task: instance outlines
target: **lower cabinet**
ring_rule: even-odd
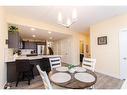
[[[7,82],[12,82],[16,81],[16,75],[17,77],[16,72],[16,66],[15,62],[7,62]]]
[[[33,73],[34,71],[34,76],[35,76],[39,75],[38,71],[36,67],[37,63],[38,65],[39,63],[42,70],[47,72],[47,74],[50,72],[51,68],[50,67],[49,58],[42,58],[44,59],[39,60],[41,59],[34,60],[30,60],[30,64],[34,64]],[[12,82],[16,81],[17,77],[16,69],[16,65],[15,62],[7,62],[7,82]]]

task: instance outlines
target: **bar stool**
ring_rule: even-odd
[[[30,80],[34,77],[33,74],[33,64],[32,66],[29,62],[29,60],[16,60],[16,71],[17,75],[16,88],[18,85],[19,81],[21,81],[22,79],[22,81],[26,78],[28,81],[28,85],[30,85]]]

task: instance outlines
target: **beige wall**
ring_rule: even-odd
[[[126,28],[127,28],[127,14],[125,15],[114,17],[112,18],[101,22],[93,25],[92,24],[90,28],[91,38],[91,50],[92,56],[94,59],[95,57],[97,61],[96,66],[96,71],[112,76],[118,78],[120,78],[120,60],[119,55],[120,57],[119,52],[119,33],[121,29]],[[99,36],[107,36],[108,40],[108,44],[106,45],[97,45],[97,37],[101,37]]]
[[[58,27],[42,22],[43,21],[39,21],[27,18],[21,17],[14,15],[6,13],[7,14],[6,17],[7,22],[10,23],[14,24],[27,26],[36,28],[50,31],[63,33],[70,34],[71,34],[72,31],[71,31],[67,28],[60,26],[62,27]]]
[[[5,19],[5,15],[4,10],[1,6],[0,8],[0,88],[4,88],[3,87],[6,82],[6,64],[4,62],[8,51],[8,47],[9,46],[5,45],[5,39],[7,39],[8,38],[7,33],[7,25]]]
[[[90,49],[90,31],[89,31],[85,33],[85,48],[84,46],[85,50],[84,48],[85,56],[86,57],[90,57],[91,52]],[[88,45],[88,52],[86,52],[86,45]]]
[[[57,32],[63,33],[72,36],[68,39],[70,40],[66,39],[68,41],[69,41],[69,45],[67,45],[66,41],[64,41],[65,39],[60,41],[59,42],[59,50],[54,52],[60,52],[56,54],[62,54],[62,55],[66,54],[66,52],[64,51],[69,50],[67,51],[69,55],[69,60],[67,59],[65,59],[69,61],[68,62],[69,63],[78,65],[76,64],[79,64],[79,53],[80,47],[79,49],[80,45],[79,47],[80,43],[79,45],[80,40],[84,40],[84,35],[82,35],[82,34],[71,31],[69,28],[62,27],[58,27],[48,24],[42,22],[27,18],[20,17],[15,15],[9,14],[7,14],[6,17],[8,23],[18,24],[21,25],[30,26],[32,27],[41,29],[46,30]],[[63,45],[64,43],[66,45]],[[65,61],[66,63],[68,61]],[[62,44],[63,46],[61,47]]]

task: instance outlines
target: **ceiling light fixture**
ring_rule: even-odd
[[[37,35],[32,35],[33,38],[37,37],[35,36]]]
[[[36,28],[31,28],[32,31],[36,30],[34,29]]]
[[[74,8],[72,12],[72,16],[70,20],[70,18],[67,18],[66,22],[63,22],[63,20],[62,13],[60,11],[58,14],[58,24],[59,24],[67,28],[68,28],[78,20],[77,15],[77,10]]]

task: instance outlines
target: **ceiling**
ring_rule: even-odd
[[[62,33],[55,32],[51,32],[51,34],[47,33],[50,31],[40,29],[34,28],[36,30],[31,30],[32,27],[19,25],[15,25],[19,28],[19,32],[22,39],[27,39],[34,40],[32,39],[37,40],[51,40],[52,41],[57,40],[68,37],[69,36],[71,35],[67,35]],[[37,37],[32,37],[34,35]],[[52,39],[49,38],[53,37],[52,38]],[[11,23],[10,25],[12,25]]]
[[[22,7],[24,6],[20,7],[18,6],[12,7],[13,6],[9,7],[6,7],[6,9],[7,13],[15,15],[24,17],[33,19],[39,21],[40,21],[57,26],[61,26],[57,24],[57,16],[59,11],[62,12],[64,18],[71,17],[72,9],[75,8],[77,9],[78,17],[78,21],[71,26],[72,30],[78,32],[83,32],[88,31],[90,25],[93,24],[98,23],[96,22],[102,21],[109,18],[120,15],[127,13],[127,6],[28,6]],[[65,22],[65,19],[64,20]]]

